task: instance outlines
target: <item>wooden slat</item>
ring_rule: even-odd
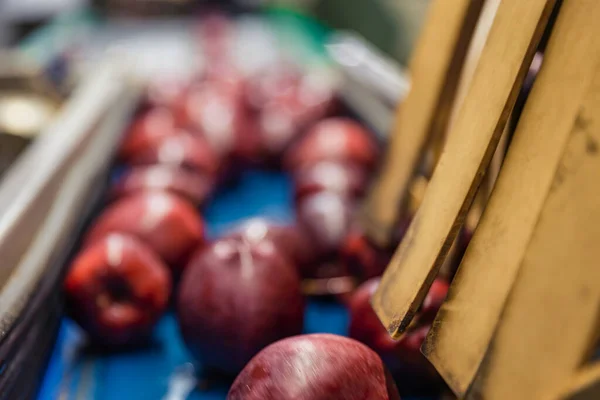
[[[469,89],[483,49],[492,26],[501,0],[486,0],[483,7],[466,56],[460,78],[448,125],[448,130],[444,136],[438,139],[434,151],[436,155],[435,164],[439,161],[447,138],[450,133]],[[486,184],[490,179],[490,171],[504,154],[504,150],[501,145],[501,140],[494,155],[485,179],[474,202],[469,211],[465,224],[468,228],[469,221],[474,221],[474,226],[479,219],[483,207],[483,203],[487,198],[487,189]],[[447,279],[451,279],[456,270],[456,266],[462,255],[459,250],[464,244],[461,239],[461,234],[454,241],[440,269],[439,276]],[[507,137],[507,129],[505,129],[502,138]]]
[[[593,0],[577,0],[563,5],[547,49],[543,68],[527,102],[499,177],[476,232],[458,270],[445,303],[438,314],[424,346],[424,352],[455,392],[461,396],[472,381],[488,346],[523,257],[535,223],[554,178],[554,172],[570,135],[579,122],[577,118],[600,59],[600,36],[587,28],[600,18],[600,2]]]
[[[522,1],[512,0],[500,4],[471,86],[422,203],[400,247],[393,258],[372,301],[373,307],[392,336],[397,337],[406,329],[423,300],[445,257],[450,245],[455,238],[499,139],[542,34],[555,1],[541,0]]]
[[[557,393],[568,379],[588,361],[598,340],[600,324],[600,245],[600,143],[600,66],[596,65],[595,75],[583,102],[558,166],[554,171],[553,182],[530,239],[512,290],[508,298],[497,329],[472,386],[467,392],[467,399],[501,399],[524,400],[549,398]],[[588,34],[599,36],[595,1],[564,2],[565,5],[593,13],[595,17],[586,18],[571,20],[570,23],[581,28],[578,41]]]
[[[407,97],[399,107],[388,153],[379,177],[366,201],[362,221],[367,234],[377,243],[383,246],[388,244],[399,216],[400,207],[405,203],[407,190],[414,172],[419,162],[428,138],[444,133],[450,113],[450,106],[455,92],[459,74],[469,41],[484,0],[434,0],[431,5],[421,34],[410,63],[411,87]]]
[[[576,373],[574,377],[570,379],[563,389],[559,390],[558,395],[554,397],[557,400],[596,400],[600,399],[600,361],[594,364],[586,366]]]

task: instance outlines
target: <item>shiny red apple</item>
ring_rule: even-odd
[[[95,222],[86,237],[86,244],[91,244],[113,232],[119,232],[128,233],[140,239],[149,246],[177,273],[184,267],[190,255],[203,241],[204,223],[192,204],[176,195],[161,191],[151,191],[138,193],[115,202],[105,209]]]
[[[194,135],[188,131],[184,130],[180,130],[177,134],[157,140],[154,144],[143,149],[134,154],[127,160],[130,165],[148,165],[161,164],[185,168],[193,170],[213,176],[217,173],[220,167],[219,159],[213,149],[204,138]]]
[[[251,360],[235,380],[228,394],[227,400],[401,400],[395,385],[380,357],[367,347],[356,341],[345,337],[328,334],[314,334],[293,337],[282,340],[267,347]]]
[[[362,169],[353,164],[328,161],[322,161],[317,163],[306,166],[295,171],[292,176],[294,185],[295,199],[298,201],[307,196],[321,192],[331,192],[352,198],[359,198],[364,194],[367,186],[368,180],[366,172]]]
[[[162,190],[174,193],[183,197],[195,204],[200,204],[204,203],[214,190],[215,180],[209,174],[201,172],[163,164],[133,167],[127,170],[114,184],[110,190],[110,198],[115,199],[122,198],[139,192],[155,190]]]
[[[213,81],[202,81],[192,87],[176,106],[176,111],[179,123],[184,126],[189,126],[201,133],[219,156],[228,155],[241,145],[238,140],[238,136],[245,126],[246,122],[246,116],[241,93],[229,85]]]
[[[165,265],[151,249],[133,237],[121,234],[110,234],[84,250],[77,256],[70,267],[64,283],[68,310],[73,318],[88,334],[97,343],[114,346],[131,344],[149,335],[154,325],[166,308],[171,290],[171,281],[169,273]]]
[[[273,243],[276,249],[292,261],[303,277],[305,268],[309,268],[313,259],[313,246],[302,230],[296,225],[277,223],[264,218],[252,218],[233,228],[227,237],[245,240],[254,245],[256,245],[263,241],[269,241]]]
[[[192,354],[207,367],[231,374],[239,372],[250,359],[264,347],[282,338],[301,333],[303,325],[304,302],[300,289],[300,280],[296,269],[287,258],[281,255],[270,241],[251,242],[242,238],[222,238],[198,252],[191,260],[183,275],[177,302],[177,313],[182,336]]]
[[[127,162],[134,156],[150,147],[154,146],[161,140],[168,137],[176,136],[179,132],[174,114],[166,108],[159,107],[153,108],[145,112],[134,121],[125,136],[119,150],[119,157],[121,161]]]
[[[319,192],[300,199],[296,206],[296,212],[297,222],[299,226],[307,235],[315,247],[315,251],[322,257],[337,255],[351,225],[355,205],[354,202],[346,197],[333,192]]]
[[[261,150],[265,158],[270,160],[283,154],[294,141],[298,139],[307,128],[318,120],[325,117],[332,108],[333,97],[324,85],[320,86],[315,74],[300,75],[294,68],[288,71],[280,67],[274,70],[283,70],[272,75],[266,74],[266,76],[259,80],[260,85],[248,94],[248,99],[251,108],[257,110],[257,129],[260,136]]]
[[[282,101],[278,102],[274,102],[267,105],[256,115],[255,124],[256,136],[259,143],[260,150],[262,157],[270,161],[274,158],[279,158],[288,147],[302,132],[305,125],[304,116],[301,109],[298,109],[294,103],[286,102]]]
[[[314,125],[299,142],[289,148],[285,154],[284,164],[287,169],[294,170],[305,165],[315,164],[320,161],[343,161],[353,163],[370,170],[375,166],[378,156],[378,149],[372,136],[361,124],[348,118],[328,118]]]

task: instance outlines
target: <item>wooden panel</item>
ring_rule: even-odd
[[[598,339],[600,316],[600,245],[600,143],[600,68],[597,64],[595,75],[583,102],[558,166],[554,171],[554,179],[526,250],[512,290],[507,300],[497,329],[472,386],[467,392],[466,399],[501,399],[524,400],[549,398],[557,393],[572,376],[590,357]],[[589,35],[599,36],[595,1],[564,2],[580,9],[579,18],[568,22],[579,27],[578,41]],[[588,17],[584,18],[585,12],[594,13]]]
[[[426,355],[457,394],[463,394],[473,379],[487,348],[520,265],[536,221],[554,178],[554,174],[569,136],[578,123],[578,115],[600,59],[600,37],[594,32],[584,31],[600,17],[600,2],[593,0],[581,0],[564,4],[547,48],[543,67],[527,102],[499,177],[481,220],[452,284],[449,294],[434,323],[423,349]]]
[[[600,363],[596,362],[595,364],[584,367],[582,370],[578,371],[575,375],[564,387],[555,398],[557,400],[596,400],[600,399]]]
[[[428,138],[443,133],[446,128],[460,70],[473,29],[484,0],[433,0],[423,30],[414,52],[409,68],[411,76],[411,88],[406,99],[399,107],[388,153],[380,175],[366,201],[362,222],[368,235],[379,244],[383,246],[387,245],[398,220],[400,208],[406,200],[406,193],[415,169],[420,160]]]
[[[549,16],[555,2],[543,0],[522,1],[512,0],[501,3],[467,95],[439,163],[430,182],[425,198],[406,235],[385,273],[381,283],[373,298],[372,303],[379,317],[392,335],[397,338],[406,329],[423,300],[445,257],[450,246],[463,222],[464,218],[502,132]]]

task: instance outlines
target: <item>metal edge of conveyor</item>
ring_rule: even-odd
[[[381,141],[386,141],[391,130],[396,107],[404,100],[410,88],[410,78],[405,69],[378,50],[365,39],[355,33],[339,31],[332,34],[325,45],[326,51],[341,73],[343,82],[340,88],[341,95],[345,102],[349,104],[361,118],[376,131]]]
[[[140,92],[139,85],[129,78],[122,65],[113,60],[106,60],[86,76],[70,98],[64,105],[54,121],[13,165],[0,185],[0,303],[0,348],[15,327],[23,310],[34,297],[42,295],[44,286],[48,293],[57,288],[46,288],[51,283],[58,284],[62,266],[53,265],[73,242],[73,234],[85,213],[89,212],[94,199],[99,196],[98,188],[106,177],[121,134],[135,109]],[[45,279],[48,272],[52,272],[53,279]]]
[[[410,78],[408,72],[396,62],[377,49],[365,39],[356,33],[341,31],[337,31],[330,36],[325,46],[328,54],[345,74],[347,78],[358,82],[380,98],[392,108],[405,98],[410,88]]]

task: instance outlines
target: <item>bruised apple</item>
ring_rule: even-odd
[[[209,174],[169,165],[156,164],[158,165],[141,166],[133,167],[127,170],[115,183],[110,190],[110,194],[111,198],[116,199],[128,196],[139,192],[155,190],[162,190],[174,193],[183,197],[195,204],[202,204],[211,194],[214,188],[215,180]]]
[[[303,325],[304,302],[300,289],[300,281],[297,271],[288,259],[281,255],[270,241],[249,242],[243,238],[223,238],[200,250],[191,260],[183,275],[177,302],[177,313],[182,336],[192,354],[208,368],[231,374],[237,374],[251,358],[266,346],[280,339],[301,333]]]
[[[270,345],[253,358],[238,376],[231,387],[227,397],[228,400],[401,400],[395,384],[379,356],[366,346],[354,340],[345,337],[329,334],[312,334],[298,336],[282,340]]]
[[[64,284],[68,309],[71,315],[96,343],[112,346],[130,344],[149,335],[154,325],[166,308],[171,290],[171,280],[167,268],[151,249],[133,237],[121,234],[110,234],[84,250],[75,258],[69,270]]]
[[[157,140],[153,145],[148,146],[129,157],[128,162],[131,165],[146,165],[161,164],[180,167],[198,171],[214,177],[219,169],[219,159],[209,144],[203,138],[182,130],[177,134]]]
[[[155,251],[171,268],[177,275],[184,267],[192,251],[202,243],[204,226],[201,218],[191,203],[171,193],[160,191],[138,193],[119,200],[110,205],[97,219],[86,237],[86,244],[91,244],[113,232],[128,233],[140,239]]]
[[[301,140],[289,148],[284,155],[284,166],[290,170],[294,170],[304,165],[311,165],[323,160],[351,162],[367,169],[372,169],[377,161],[378,151],[376,144],[372,136],[361,124],[348,118],[328,118],[314,125]]]
[[[362,169],[353,164],[333,162],[331,161],[323,161],[306,166],[294,172],[293,177],[295,196],[296,202],[307,196],[320,192],[332,192],[352,198],[358,198],[362,196],[366,189],[368,180],[366,172]]]

